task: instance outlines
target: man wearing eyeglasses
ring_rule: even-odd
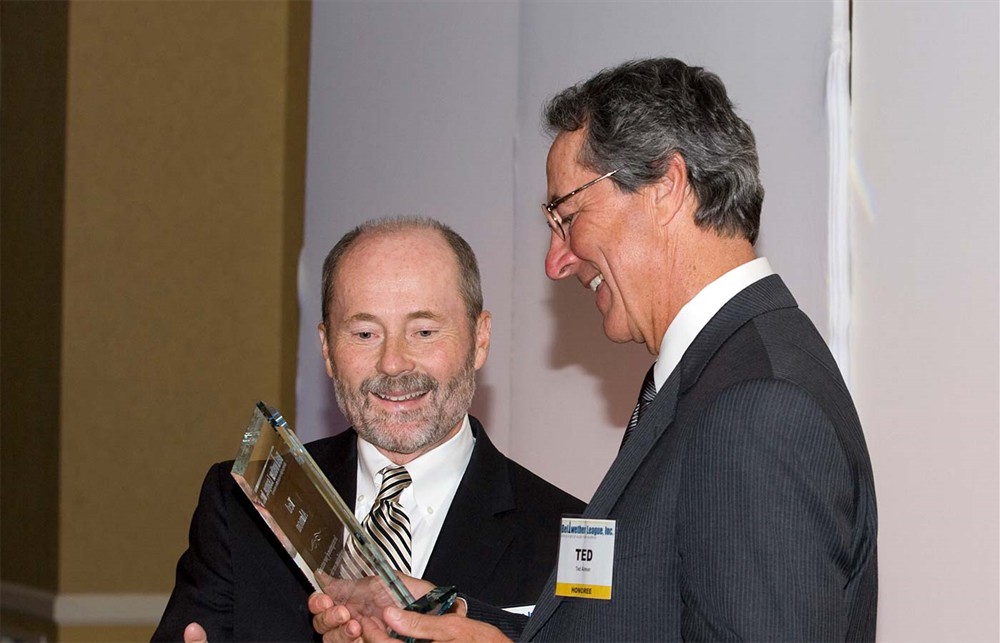
[[[563,563],[554,571],[529,621],[520,623],[470,597],[466,615],[432,617],[386,610],[385,623],[401,634],[436,640],[595,640],[606,641],[725,640],[874,640],[877,593],[876,506],[870,461],[855,408],[837,366],[823,340],[766,259],[754,254],[763,196],[754,137],[749,127],[736,115],[718,76],[671,58],[628,62],[563,91],[546,106],[546,125],[555,136],[546,161],[550,201],[542,208],[552,232],[544,269],[551,279],[576,279],[593,296],[609,340],[644,343],[654,357],[618,455],[583,515],[613,526],[614,539],[607,598],[565,596]],[[366,639],[384,641],[378,628],[348,620],[322,597],[311,598],[317,629],[335,642],[363,632]]]

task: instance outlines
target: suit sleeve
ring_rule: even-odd
[[[677,522],[683,604],[682,633],[684,640],[843,640],[848,627],[844,593],[851,567],[854,477],[831,420],[809,394],[793,384],[776,380],[751,380],[724,391],[700,413],[685,455],[678,499]]]
[[[189,531],[189,545],[177,564],[175,586],[159,625],[152,637],[152,641],[182,641],[184,628],[191,622],[201,623],[212,643],[233,640],[233,577],[228,536],[229,532],[224,491],[231,482],[228,465],[216,464],[209,471],[202,486],[198,503]]]
[[[511,613],[463,594],[460,596],[466,601],[468,608],[467,617],[481,621],[497,627],[504,635],[513,640],[518,640],[528,621],[528,617]]]

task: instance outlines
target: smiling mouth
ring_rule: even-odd
[[[374,392],[372,394],[381,399],[392,402],[403,402],[413,400],[425,395],[428,391],[424,390],[422,391],[415,391],[415,392],[397,395],[391,395]]]
[[[589,282],[589,286],[592,291],[596,292],[598,288],[604,280],[603,275],[598,274]]]

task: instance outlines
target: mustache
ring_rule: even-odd
[[[440,385],[436,379],[424,373],[409,373],[397,376],[392,376],[381,374],[364,380],[359,387],[359,392],[363,394],[373,393],[380,396],[406,394],[418,391],[432,392],[438,389]]]

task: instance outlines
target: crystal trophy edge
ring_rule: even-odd
[[[260,400],[255,406],[251,419],[244,433],[239,453],[232,469],[232,476],[306,578],[319,591],[325,591],[329,585],[316,576],[326,565],[329,555],[320,564],[310,552],[306,552],[307,559],[265,505],[268,499],[261,500],[258,493],[274,451],[273,445],[265,459],[259,451],[261,434],[269,426],[282,451],[276,458],[279,470],[275,486],[283,476],[286,465],[284,458],[290,456],[311,485],[332,512],[335,519],[353,541],[354,551],[364,559],[382,582],[390,597],[403,609],[424,613],[442,613],[450,608],[458,594],[453,587],[437,587],[420,599],[416,600],[395,573],[381,552],[372,545],[366,532],[342,498],[323,473],[279,412]],[[246,475],[260,461],[266,462],[257,473],[257,480],[253,485]],[[339,543],[333,542],[329,548],[337,547]]]

